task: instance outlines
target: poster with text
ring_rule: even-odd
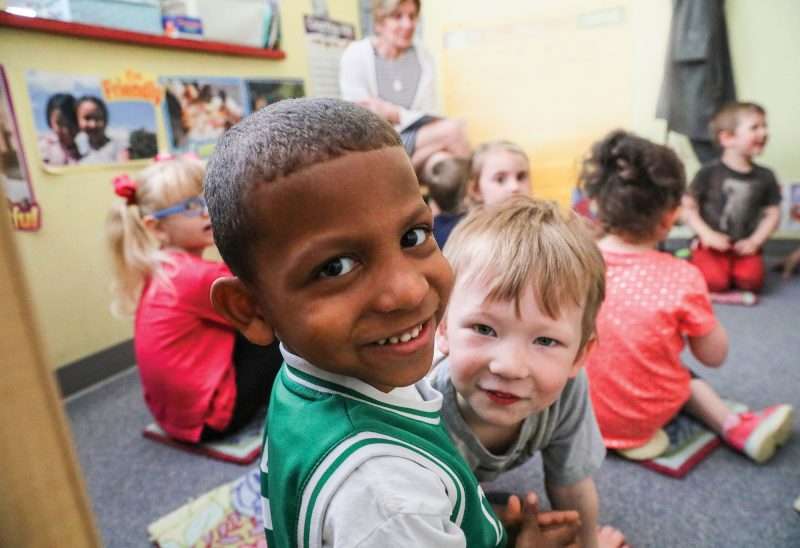
[[[248,98],[247,113],[255,112],[266,106],[285,99],[299,98],[304,96],[304,85],[302,80],[284,79],[286,80],[274,79],[268,80],[246,80],[245,83]]]
[[[355,36],[355,25],[334,21],[326,18],[304,15],[306,41],[310,78],[311,90],[314,97],[340,97],[340,93],[338,81],[341,55]]]
[[[11,215],[13,226],[16,230],[34,231],[39,229],[41,225],[41,219],[39,207],[35,199],[22,147],[18,128],[4,69],[0,65],[0,179]]]
[[[61,73],[30,71],[26,72],[26,81],[36,129],[39,158],[45,169],[53,171],[80,166],[97,166],[153,157],[157,151],[155,107],[161,102],[162,92],[154,79],[136,71],[128,69],[119,74],[107,76],[92,74]]]
[[[172,152],[195,152],[204,157],[211,153],[222,134],[241,119],[246,112],[246,105],[243,82],[239,79],[229,78],[209,78],[163,77],[159,80],[165,89],[165,98],[162,110],[168,134],[169,145]]]

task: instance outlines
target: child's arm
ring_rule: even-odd
[[[777,228],[780,222],[781,216],[779,205],[773,205],[764,208],[762,216],[755,230],[749,237],[739,241],[734,244],[734,249],[738,255],[745,256],[753,255],[762,247],[769,237]]]
[[[685,194],[682,199],[682,216],[685,223],[689,225],[696,234],[704,246],[710,248],[720,251],[727,251],[731,246],[730,240],[728,236],[712,229],[700,216],[698,204],[694,197]]]
[[[597,533],[599,510],[599,501],[594,481],[591,476],[579,482],[571,485],[544,484],[551,502],[556,509],[572,509],[577,510],[580,516],[580,529],[578,534],[580,541],[580,546],[592,548],[597,546]]]
[[[689,345],[692,353],[700,362],[709,367],[718,367],[725,361],[728,351],[728,339],[726,331],[722,325],[718,324],[710,333],[699,337],[688,337]]]
[[[778,263],[775,267],[782,270],[782,276],[784,280],[790,279],[792,274],[800,265],[800,249],[797,249],[787,257]]]

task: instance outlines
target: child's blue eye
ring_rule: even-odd
[[[422,244],[427,240],[430,231],[425,228],[415,228],[405,233],[401,239],[401,246],[404,248],[416,247]]]
[[[494,330],[490,327],[486,325],[482,324],[476,324],[472,328],[479,334],[485,336],[490,336],[494,335]]]
[[[557,344],[557,341],[554,339],[546,337],[539,337],[533,342],[536,344],[547,347],[551,347]]]
[[[355,262],[352,258],[344,257],[339,257],[323,265],[320,271],[320,275],[323,277],[337,277],[349,273],[355,267]]]

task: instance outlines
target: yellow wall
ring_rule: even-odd
[[[654,116],[662,77],[671,13],[670,0],[495,0],[489,3],[484,0],[436,1],[423,2],[424,40],[437,57],[443,108],[448,115],[465,117],[470,125],[470,136],[476,142],[494,138],[508,138],[519,141],[531,155],[534,193],[565,202],[577,173],[578,144],[586,145],[615,126],[626,127],[656,141],[665,142],[665,123]],[[800,181],[800,159],[795,151],[800,138],[797,95],[800,83],[796,57],[800,47],[800,3],[795,0],[725,0],[730,44],[739,98],[763,103],[768,112],[771,135],[767,149],[760,161],[774,169],[782,183]],[[541,59],[528,55],[524,36],[516,39],[517,50],[491,47],[498,52],[489,65],[477,52],[471,65],[443,47],[443,34],[454,29],[492,29],[506,24],[519,29],[526,23],[541,22],[546,30],[557,27],[557,15],[593,11],[615,5],[625,7],[626,23],[613,27],[617,39],[627,41],[627,52],[616,57],[609,52],[602,58],[608,78],[622,79],[624,70],[629,73],[623,89],[611,94],[612,82],[599,82],[597,69],[590,74],[571,74],[563,67],[575,62],[576,52],[565,49],[557,78],[563,92],[561,101],[544,108],[535,103],[540,100],[552,101],[553,90],[544,79],[540,87],[530,72],[541,67]],[[479,115],[469,99],[472,89],[462,89],[471,77],[479,91],[494,85],[495,102],[484,101]],[[672,134],[669,139],[687,164],[687,171],[691,176],[699,166],[686,140]],[[586,107],[601,103],[606,98],[612,112],[601,111],[595,118],[579,119]],[[631,101],[625,113],[617,107],[620,95]],[[600,129],[596,123],[612,118],[617,122]],[[570,112],[570,105],[580,104],[577,115]],[[541,124],[542,117],[553,127],[549,130]],[[489,83],[480,80],[486,75],[493,79]],[[528,106],[517,97],[528,97]],[[595,52],[582,52],[580,56],[587,57]],[[485,121],[494,118],[494,126]],[[462,85],[454,89],[453,81]]]
[[[34,233],[16,232],[17,243],[44,349],[45,360],[55,368],[92,354],[132,337],[132,322],[113,318],[109,313],[110,294],[108,288],[111,277],[103,230],[105,215],[114,198],[110,181],[117,173],[135,173],[134,168],[68,172],[59,176],[44,172],[37,164],[35,129],[25,83],[25,70],[96,73],[114,75],[129,67],[151,75],[163,75],[304,78],[308,90],[307,60],[302,15],[311,13],[311,0],[282,2],[284,60],[278,61],[187,52],[102,42],[6,28],[0,28],[0,60],[6,71],[36,197],[42,212],[42,229]],[[356,1],[328,0],[329,12],[333,19],[358,23]]]
[[[48,362],[55,368],[106,348],[133,336],[131,322],[112,318],[108,310],[110,273],[102,228],[106,211],[114,198],[109,182],[114,175],[129,170],[77,171],[58,176],[45,173],[36,164],[34,126],[24,81],[24,70],[90,72],[113,75],[128,67],[153,75],[271,77],[299,77],[308,80],[302,15],[311,12],[311,0],[282,1],[285,60],[277,61],[173,51],[99,42],[4,28],[0,30],[0,59],[7,72],[38,202],[43,210],[43,227],[39,233],[16,233],[17,240]],[[800,78],[795,57],[800,49],[800,3],[795,0],[726,0],[732,54],[739,97],[763,102],[768,112],[772,139],[761,161],[774,168],[782,182],[800,181],[800,160],[795,149],[800,139],[797,100]],[[598,5],[627,5],[624,39],[630,46],[623,59],[631,75],[623,95],[631,100],[621,124],[657,141],[664,139],[664,124],[653,116],[664,62],[671,7],[670,0],[598,0]],[[587,4],[587,0],[427,0],[423,1],[424,38],[442,68],[442,32],[460,26],[480,26],[490,22],[529,19],[557,10],[567,10]],[[542,127],[525,141],[528,146],[539,147],[532,156],[534,180],[550,177],[556,181],[545,188],[555,199],[566,200],[566,190],[574,183],[576,143],[586,144],[589,136],[603,133],[593,120],[585,121],[590,131],[566,148],[569,163],[553,169],[551,155],[564,153],[548,149],[548,127]],[[497,59],[494,73],[507,75],[498,85],[498,103],[520,91],[503,95],[515,86],[526,67],[525,59],[510,55]],[[331,18],[358,24],[357,0],[328,0]],[[505,125],[500,120],[495,127],[472,127],[473,141],[504,136]],[[678,137],[670,137],[670,143],[680,151],[691,174],[698,167],[687,144]],[[444,100],[448,94],[465,93],[441,81],[443,102],[448,114],[457,115]],[[598,88],[589,80],[582,89],[589,95]],[[526,105],[513,105],[525,117]],[[557,119],[550,123],[556,135],[559,131]],[[533,101],[538,90],[525,89]]]

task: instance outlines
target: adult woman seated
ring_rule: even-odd
[[[390,121],[400,134],[404,145],[418,174],[423,177],[438,160],[450,156],[469,157],[470,148],[466,133],[466,125],[462,120],[442,118],[433,114],[436,110],[435,74],[432,57],[428,50],[413,40],[420,9],[420,0],[372,0],[372,12],[376,34],[350,44],[342,55],[339,80],[342,98],[361,104]]]

